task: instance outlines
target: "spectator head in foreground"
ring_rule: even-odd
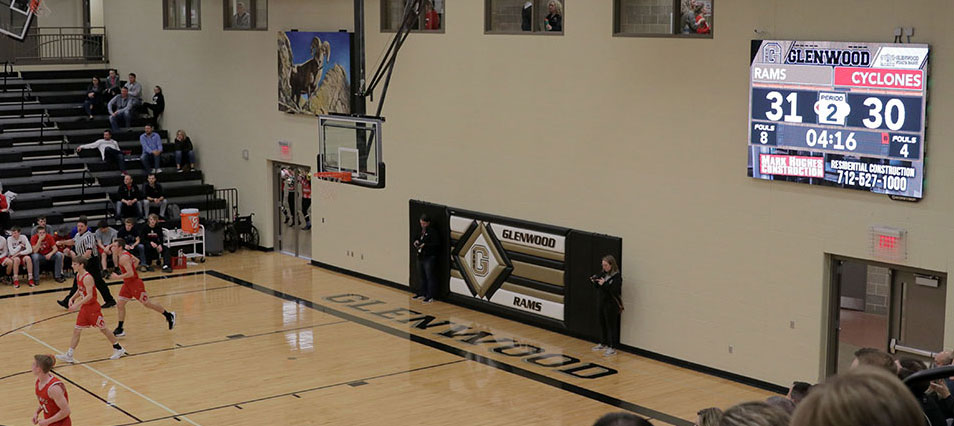
[[[808,395],[812,388],[811,384],[805,382],[795,381],[791,387],[787,396],[791,401],[797,405]]]
[[[799,405],[791,422],[791,426],[923,426],[926,420],[914,396],[898,378],[882,368],[862,366],[834,377],[824,384],[814,386],[809,396]]]
[[[881,368],[892,374],[897,374],[898,370],[894,357],[880,350],[872,348],[861,348],[854,353],[855,357],[851,365],[852,369],[862,366],[869,366]]]
[[[791,416],[782,409],[764,402],[746,402],[732,407],[726,410],[723,415],[720,426],[788,426]]]
[[[697,411],[697,419],[694,426],[719,426],[721,419],[723,415],[723,411],[718,408],[713,407],[711,408],[707,408]]]
[[[654,426],[650,422],[634,414],[625,412],[616,412],[607,414],[598,419],[594,424],[594,426]]]

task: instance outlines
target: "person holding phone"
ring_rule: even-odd
[[[601,339],[599,344],[593,347],[593,351],[603,351],[606,356],[617,354],[615,349],[618,345],[619,325],[619,316],[624,308],[621,297],[621,288],[622,280],[617,261],[613,255],[607,255],[602,258],[601,267],[601,273],[591,276],[590,280],[596,285],[599,292],[598,301],[598,307],[601,329]]]

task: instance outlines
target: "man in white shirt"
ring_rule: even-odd
[[[76,149],[76,154],[85,149],[98,149],[104,162],[110,159],[117,164],[122,174],[126,175],[125,161],[123,153],[120,149],[118,143],[111,138],[111,130],[104,130],[103,138],[91,143],[78,146]]]
[[[31,288],[36,286],[33,275],[33,269],[32,260],[30,256],[32,252],[32,247],[27,237],[21,234],[19,227],[15,226],[11,228],[11,235],[7,239],[7,247],[8,255],[12,260],[13,272],[12,270],[14,288],[16,289],[20,287],[18,276],[21,264],[25,266],[28,276],[28,284]]]

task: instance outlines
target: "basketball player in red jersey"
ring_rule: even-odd
[[[166,320],[170,331],[174,328],[176,320],[176,312],[168,312],[160,305],[149,300],[143,282],[135,271],[140,260],[122,248],[126,241],[120,238],[115,238],[107,250],[114,254],[118,254],[118,264],[122,274],[113,273],[109,278],[113,280],[123,279],[123,284],[119,294],[118,311],[118,326],[112,333],[119,338],[126,335],[123,327],[126,314],[126,304],[131,301],[137,300],[146,307],[162,314]]]
[[[113,346],[114,351],[109,359],[115,360],[123,356],[126,352],[114,335],[106,326],[98,300],[93,277],[85,270],[85,264],[89,259],[84,256],[74,256],[72,260],[72,267],[76,274],[78,291],[69,301],[69,311],[79,311],[70,347],[65,355],[55,355],[58,360],[73,363],[77,362],[73,359],[74,350],[78,345],[83,328],[97,327]]]
[[[33,425],[48,426],[71,426],[69,400],[65,385],[51,373],[56,360],[50,355],[35,355],[32,370],[33,374],[37,377],[35,385],[35,392],[39,402],[39,406],[32,420]],[[44,414],[43,419],[40,418],[40,413]]]

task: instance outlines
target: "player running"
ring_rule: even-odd
[[[120,358],[127,353],[111,331],[107,328],[98,299],[93,277],[86,271],[85,266],[89,259],[84,256],[74,256],[72,260],[72,267],[76,274],[78,290],[69,301],[68,311],[79,311],[70,347],[65,355],[55,355],[58,360],[72,363],[76,362],[73,357],[75,349],[78,345],[82,331],[86,328],[95,327],[100,330],[113,346],[114,352],[109,358],[113,360]]]
[[[126,335],[123,327],[126,314],[126,304],[131,301],[137,300],[146,307],[160,313],[165,317],[169,330],[174,328],[176,320],[176,312],[168,312],[159,304],[149,301],[143,282],[135,270],[140,260],[124,249],[125,240],[116,237],[108,248],[113,254],[118,254],[118,264],[122,274],[113,273],[109,278],[113,280],[123,279],[123,284],[119,294],[118,311],[118,326],[112,333],[119,338]]]
[[[44,426],[71,426],[69,399],[65,385],[51,373],[56,360],[50,355],[35,355],[32,367],[32,372],[36,377],[35,392],[40,403],[31,422],[35,425]],[[40,418],[40,413],[44,414],[43,419]]]

